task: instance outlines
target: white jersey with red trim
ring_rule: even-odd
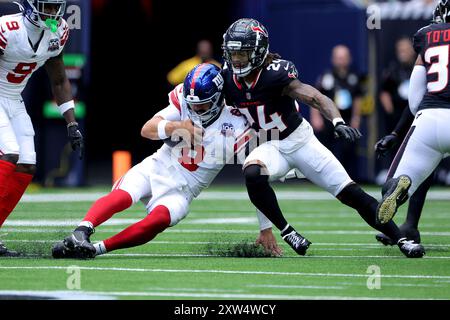
[[[36,48],[33,48],[29,40],[28,32],[25,23],[29,23],[23,15],[20,13],[0,17],[0,96],[13,99],[21,99],[21,94],[27,83],[32,73],[40,67],[50,58],[58,56],[62,51],[68,39],[69,32],[69,28],[65,20],[61,18],[57,31],[54,33],[49,30],[40,29],[35,31],[39,32],[42,30],[42,37]]]
[[[174,167],[181,177],[176,178],[172,177],[172,179],[178,179],[187,185],[194,197],[210,184],[227,162],[228,164],[234,159],[234,155],[244,149],[246,144],[254,134],[245,118],[237,111],[226,105],[221,112],[220,116],[204,130],[203,138],[200,144],[192,145],[183,141],[173,148],[165,143],[152,157]],[[155,115],[160,116],[167,120],[174,121],[180,121],[188,119],[189,115],[187,107],[183,100],[182,91],[182,84],[179,84],[169,95],[170,105]]]

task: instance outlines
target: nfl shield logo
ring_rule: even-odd
[[[223,123],[222,125],[221,134],[227,137],[230,136],[232,136],[234,132],[234,128],[232,124],[230,123]]]
[[[251,93],[250,92],[246,92],[246,96],[247,100],[251,100]]]

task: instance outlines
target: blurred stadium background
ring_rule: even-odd
[[[295,63],[303,82],[316,84],[319,75],[331,67],[330,56],[333,47],[341,43],[349,48],[352,56],[352,69],[361,80],[362,95],[361,116],[361,130],[364,135],[357,147],[354,165],[357,169],[352,178],[364,183],[381,183],[388,159],[376,159],[373,150],[374,143],[389,131],[379,98],[382,87],[383,72],[395,58],[395,42],[402,37],[411,37],[421,27],[429,23],[436,0],[395,1],[333,0],[245,0],[211,1],[201,0],[185,2],[141,0],[114,1],[109,0],[68,0],[68,6],[77,5],[81,10],[79,28],[72,29],[65,55],[66,66],[78,104],[77,115],[86,139],[87,151],[85,160],[80,161],[69,150],[63,121],[52,106],[50,90],[45,71],[41,70],[31,78],[25,94],[25,99],[35,127],[38,159],[38,172],[35,178],[35,184],[47,186],[88,186],[112,183],[112,152],[119,150],[130,151],[134,165],[159,148],[161,142],[151,142],[140,137],[140,128],[153,114],[167,105],[167,94],[172,87],[166,80],[167,73],[181,61],[194,55],[198,40],[209,39],[213,45],[215,59],[222,63],[220,47],[223,33],[232,22],[241,17],[252,17],[261,21],[269,30],[272,51]],[[230,166],[217,178],[220,183],[241,181],[240,166]],[[435,173],[435,180],[441,184],[450,184],[450,166],[444,162]],[[17,12],[17,7],[8,0],[0,0],[0,15]],[[301,111],[305,118],[310,119],[310,108],[303,106]]]

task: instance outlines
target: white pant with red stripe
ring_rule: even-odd
[[[169,209],[171,220],[170,226],[174,226],[188,214],[189,206],[193,198],[187,186],[187,182],[179,172],[171,166],[170,162],[162,161],[157,158],[156,154],[154,154],[132,168],[119,180],[114,184],[113,189],[120,189],[129,193],[134,204],[141,200],[146,206],[148,214],[157,206],[162,205]]]
[[[26,110],[23,100],[16,100],[3,97],[0,97],[0,154],[19,154],[19,159],[18,163],[27,164],[36,164],[36,156],[34,142],[34,136],[35,134],[31,120]]]
[[[408,175],[413,181],[408,193],[411,196],[428,176],[432,173],[443,158],[449,156],[450,152],[450,131],[449,127],[450,121],[450,109],[445,109],[425,109],[418,112],[412,125],[413,131],[409,139],[406,143],[405,150],[395,171],[394,178],[404,174]]]
[[[284,177],[291,169],[296,168],[310,181],[326,190],[330,193],[336,196],[352,181],[343,166],[327,148],[321,144],[314,134],[311,126],[304,118],[299,127],[287,137],[282,140],[275,140],[266,142],[254,149],[245,160],[244,167],[252,163],[263,163],[268,172],[261,171],[269,175],[269,181],[274,181]]]

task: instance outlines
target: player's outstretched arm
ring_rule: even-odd
[[[153,140],[164,140],[175,135],[182,138],[186,141],[194,141],[194,134],[198,134],[199,130],[201,136],[201,129],[195,127],[191,120],[189,119],[182,121],[169,121],[160,116],[155,116],[146,122],[141,130],[141,135],[145,138]]]
[[[283,90],[283,94],[299,101],[319,110],[328,120],[332,122],[335,128],[335,133],[336,137],[342,137],[353,142],[362,136],[358,129],[346,125],[340,114],[338,109],[332,100],[313,87],[307,84],[305,84],[296,79],[290,82]]]
[[[73,150],[79,150],[79,158],[82,159],[84,155],[84,141],[75,118],[74,109],[75,105],[73,100],[70,83],[66,75],[63,59],[63,53],[55,57],[48,59],[45,65],[45,67],[49,77],[54,98],[58,106],[58,109],[65,119],[67,123],[68,136]]]

